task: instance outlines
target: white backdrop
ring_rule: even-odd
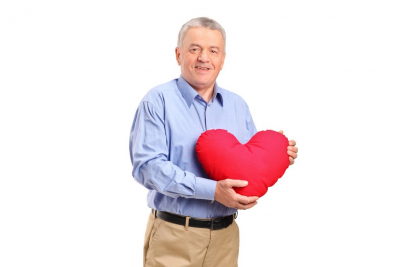
[[[225,27],[227,34],[227,55],[224,69],[218,79],[219,85],[242,96],[248,104],[258,129],[283,130],[288,137],[298,142],[299,157],[282,178],[259,202],[255,208],[240,212],[238,222],[241,232],[239,266],[400,266],[399,149],[399,99],[395,94],[400,88],[400,5],[398,1],[358,1],[354,0],[316,1],[169,1],[14,1],[0,2],[0,266],[141,266],[143,239],[149,210],[146,205],[147,190],[132,178],[128,144],[130,128],[137,105],[148,89],[179,76],[180,70],[175,61],[174,52],[178,32],[183,23],[194,17],[207,16],[217,20]]]

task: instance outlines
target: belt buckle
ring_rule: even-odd
[[[212,217],[211,222],[211,230],[214,230],[214,226],[213,225],[215,221],[216,223],[221,222],[224,218],[223,216],[222,218],[218,218],[214,219]]]

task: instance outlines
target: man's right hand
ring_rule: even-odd
[[[238,180],[226,179],[217,182],[214,199],[220,203],[228,207],[233,208],[244,210],[251,208],[257,204],[258,196],[249,197],[238,194],[234,191],[233,187],[243,187],[248,185],[248,181]]]

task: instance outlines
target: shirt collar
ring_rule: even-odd
[[[193,89],[191,85],[185,80],[184,80],[182,76],[181,75],[178,79],[177,84],[178,88],[186,102],[189,108],[190,108],[193,101],[195,97],[199,95],[195,89]],[[223,107],[223,97],[221,88],[215,83],[213,95],[210,101],[215,102],[213,101],[217,98],[220,102]]]

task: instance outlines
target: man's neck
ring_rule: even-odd
[[[214,91],[214,86],[211,86],[213,87],[202,89],[200,89],[194,88],[204,100],[208,103],[211,99],[213,95]]]
[[[211,99],[213,95],[214,91],[214,88],[216,83],[214,81],[214,84],[212,86],[208,87],[200,87],[195,86],[189,82],[182,76],[182,78],[198,93],[208,104]]]

